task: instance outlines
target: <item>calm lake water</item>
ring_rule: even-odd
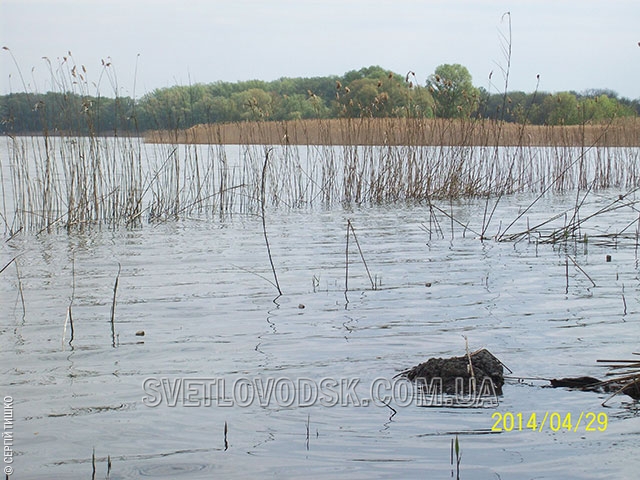
[[[139,228],[98,228],[82,233],[20,234],[0,244],[0,268],[17,255],[17,261],[0,274],[0,397],[12,397],[13,463],[16,478],[91,478],[95,463],[95,478],[350,478],[452,478],[451,441],[459,435],[461,479],[617,479],[637,476],[640,429],[638,403],[622,395],[601,406],[608,395],[547,388],[545,379],[587,375],[603,378],[607,371],[595,360],[629,358],[639,351],[640,287],[636,232],[640,197],[630,192],[620,208],[583,223],[588,242],[547,244],[526,236],[515,242],[480,241],[473,232],[481,230],[485,199],[439,203],[468,229],[437,213],[440,229],[434,227],[428,206],[399,204],[372,207],[266,211],[272,257],[283,294],[277,297],[259,215],[236,215],[225,219],[195,218],[147,224]],[[464,355],[466,338],[471,350],[487,348],[513,372],[497,405],[483,408],[424,407],[396,392],[387,408],[371,398],[372,387],[429,358]],[[517,427],[508,432],[491,432],[496,413],[529,416],[572,415],[574,426],[581,413],[607,414],[605,431],[544,426],[539,432]],[[541,234],[565,223],[564,211],[572,215],[577,192],[545,195],[511,230],[515,233],[559,215]],[[490,236],[510,223],[536,198],[532,193],[503,197],[496,208]],[[583,219],[628,191],[608,190],[589,193],[580,214]],[[347,386],[325,401],[305,401],[305,386],[322,385],[323,379]],[[354,239],[350,239],[348,292],[345,297],[345,239],[349,219],[377,289],[373,290]],[[284,389],[266,399],[269,382]],[[114,323],[110,322],[116,277]],[[73,331],[66,315],[71,304]],[[568,262],[568,253],[583,271]]]

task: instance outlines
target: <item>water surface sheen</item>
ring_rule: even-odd
[[[507,382],[498,408],[428,408],[391,402],[397,414],[385,406],[261,405],[257,399],[249,406],[222,406],[208,396],[211,406],[166,405],[145,406],[144,379],[224,379],[228,391],[236,379],[359,379],[356,390],[362,400],[376,378],[387,378],[430,357],[459,355],[465,352],[465,336],[471,349],[488,348],[519,377],[604,376],[597,358],[627,358],[638,349],[638,268],[634,241],[591,241],[586,244],[537,244],[534,237],[515,242],[483,241],[440,214],[437,230],[426,205],[397,206],[310,212],[269,211],[267,222],[272,253],[284,295],[276,299],[259,216],[236,216],[224,221],[196,219],[147,225],[139,229],[100,229],[72,234],[20,235],[0,246],[2,265],[18,254],[18,271],[12,265],[0,275],[2,394],[14,398],[15,478],[91,478],[94,448],[97,479],[107,476],[107,456],[111,461],[110,478],[323,478],[451,478],[450,444],[458,431],[461,451],[461,479],[633,478],[637,471],[636,453],[640,445],[640,424],[633,401],[618,397],[602,408],[606,395],[544,388],[544,381]],[[523,414],[607,412],[609,420],[607,431],[519,431],[490,433],[493,412]],[[473,231],[481,229],[484,200],[442,205]],[[523,195],[503,198],[496,211],[491,234],[504,227],[534,198]],[[584,225],[593,233],[619,230],[638,217],[629,207]],[[575,196],[545,198],[528,216],[531,225],[571,206]],[[352,237],[350,244],[349,290],[345,299],[345,238],[347,219],[351,220],[377,290],[373,290]],[[618,191],[591,195],[591,211],[615,198]],[[570,264],[567,291],[566,250],[597,285]],[[110,321],[114,283],[120,266],[113,330]],[[72,301],[73,335],[64,318]],[[18,272],[26,307],[24,313],[19,295]],[[525,228],[525,217],[513,229]],[[191,400],[206,400],[200,393]]]

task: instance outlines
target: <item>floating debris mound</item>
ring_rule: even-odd
[[[482,384],[488,381],[492,383],[495,393],[501,395],[504,382],[503,364],[492,354],[487,349],[481,349],[464,356],[447,358],[433,358],[399,374],[413,381],[423,382],[429,386],[434,379],[442,381],[442,391],[447,394],[472,394],[470,386],[475,378],[476,388],[481,389]]]

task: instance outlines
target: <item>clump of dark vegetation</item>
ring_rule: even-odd
[[[441,379],[443,392],[449,394],[470,394],[470,381],[475,384],[479,392],[483,382],[490,381],[496,393],[501,395],[504,382],[504,371],[502,363],[486,349],[482,349],[464,356],[447,358],[432,358],[402,373],[402,375],[413,381],[422,382],[429,386],[433,379]]]

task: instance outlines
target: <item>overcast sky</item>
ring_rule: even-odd
[[[89,82],[99,82],[102,59],[110,58],[117,80],[118,94],[139,96],[156,88],[181,84],[258,79],[270,80],[282,77],[337,75],[366,66],[378,65],[401,74],[413,70],[421,84],[442,63],[459,63],[469,68],[475,85],[494,91],[505,88],[500,68],[507,64],[501,49],[501,34],[508,35],[507,11],[511,11],[512,35],[512,61],[509,89],[531,92],[536,88],[536,75],[540,74],[540,91],[554,91],[608,88],[628,98],[640,98],[640,0],[532,0],[449,0],[435,1],[413,0],[220,0],[0,0],[0,46],[9,48],[18,63],[29,90],[51,90],[51,76],[43,57],[49,57],[55,67],[70,50],[77,66],[86,65]],[[25,90],[10,53],[4,50],[0,52],[0,93]],[[113,96],[112,84],[101,78],[100,94]]]

